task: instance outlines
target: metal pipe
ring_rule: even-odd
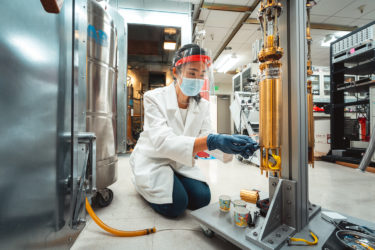
[[[371,132],[371,137],[370,139],[368,148],[367,148],[365,153],[362,159],[358,168],[360,170],[363,172],[365,172],[371,160],[371,158],[375,151],[375,125]]]

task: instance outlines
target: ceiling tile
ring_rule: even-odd
[[[219,42],[212,42],[205,40],[204,45],[203,45],[206,49],[210,50],[213,55],[214,55],[221,45],[221,43]]]
[[[360,18],[361,19],[375,20],[375,11],[372,11],[367,14],[362,15]]]
[[[241,29],[248,30],[255,30],[260,29],[260,25],[258,24],[243,24],[241,28]]]
[[[248,41],[250,37],[251,37],[255,30],[246,30],[241,28],[236,34],[233,38],[231,42],[238,43],[242,43]]]
[[[365,19],[357,19],[351,24],[354,26],[362,27],[363,26],[371,22],[371,20]]]
[[[241,48],[243,44],[242,42],[240,43],[235,42],[231,41],[228,45],[228,47],[231,47],[231,49],[232,47],[231,52],[235,52],[241,49]]]
[[[247,0],[215,0],[215,4],[223,4],[238,5],[242,5],[251,6],[253,4],[254,0],[249,0],[251,1]]]
[[[252,13],[251,12],[250,18],[258,18],[258,13],[260,6],[260,4],[257,5],[257,6]]]
[[[354,1],[352,0],[320,0],[311,10],[311,14],[318,15],[322,15],[331,16],[352,2]]]
[[[201,11],[198,19],[201,20],[206,21],[211,11],[207,9],[201,9]]]
[[[352,1],[352,3],[336,13],[334,13],[334,16],[341,17],[362,18],[360,17],[365,16],[371,12],[375,10],[375,1],[373,0],[354,0],[356,1]],[[360,11],[359,7],[360,7],[363,6],[363,12]],[[343,6],[342,4],[339,5]]]
[[[216,27],[230,28],[234,24],[238,17],[244,15],[235,12],[215,11],[211,11],[206,21],[205,20],[205,25],[209,26]]]
[[[328,17],[329,19],[329,16],[323,15],[315,15],[311,14],[310,17],[312,23],[323,23],[325,19],[326,20]]]
[[[220,42],[227,36],[230,31],[229,28],[222,28],[207,26],[205,26],[204,29],[206,32],[206,41],[215,42]]]
[[[352,24],[355,20],[354,18],[344,17],[346,18],[342,17],[338,17],[335,16],[331,17],[330,17],[323,22],[328,24],[345,25],[352,25]]]

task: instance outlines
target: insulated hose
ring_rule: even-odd
[[[116,229],[110,227],[100,220],[94,212],[86,196],[85,201],[86,209],[91,218],[95,221],[96,224],[104,230],[114,235],[122,237],[132,237],[145,235],[153,233],[157,232],[155,227],[148,229],[133,231],[124,231]]]
[[[301,242],[305,243],[305,244],[310,246],[312,245],[316,245],[318,242],[318,237],[311,231],[310,230],[310,234],[313,239],[313,241],[309,241],[305,239],[299,238],[294,238],[292,237],[288,239],[288,245],[292,245],[290,246],[296,245],[291,243],[292,242]]]

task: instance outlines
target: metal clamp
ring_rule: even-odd
[[[86,196],[90,198],[95,195],[96,191],[96,136],[94,133],[86,132],[81,132],[77,134],[78,143],[87,145],[88,149],[85,153],[84,164],[82,168],[82,174],[77,178],[77,182],[76,184],[78,187],[73,195],[73,208],[74,208],[72,216],[72,227],[76,228],[82,223],[86,220],[79,218],[84,206],[84,201]],[[90,158],[90,164],[87,163]],[[88,167],[88,164],[90,166],[90,170]]]

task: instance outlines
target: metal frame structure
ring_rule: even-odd
[[[203,231],[207,233],[211,230],[232,243],[243,249],[290,249],[295,247],[286,245],[287,240],[294,235],[299,238],[309,238],[310,230],[315,232],[319,240],[315,246],[309,246],[309,249],[320,249],[327,244],[336,227],[322,219],[320,215],[320,207],[309,202],[308,189],[308,130],[306,78],[306,57],[307,51],[305,35],[306,23],[306,1],[294,1],[283,0],[279,1],[283,6],[284,12],[280,17],[279,22],[280,41],[280,45],[284,50],[284,55],[281,60],[282,66],[282,95],[283,99],[282,114],[282,159],[281,178],[274,175],[269,176],[269,196],[271,203],[265,218],[259,216],[253,228],[240,228],[233,224],[232,213],[223,213],[218,210],[218,202],[192,212],[192,216],[201,223]],[[348,221],[371,227],[375,227],[375,224],[348,216]],[[255,205],[248,204],[250,208],[255,210]]]
[[[338,39],[330,45],[330,69],[331,77],[330,94],[331,148],[331,154],[323,157],[324,160],[333,161],[342,161],[355,164],[359,164],[366,149],[351,148],[351,140],[345,132],[345,111],[345,107],[359,105],[369,105],[369,99],[361,99],[348,102],[345,97],[344,91],[353,91],[357,93],[360,91],[369,93],[369,88],[374,82],[371,78],[368,82],[356,83],[347,86],[343,85],[345,81],[345,76],[357,76],[373,74],[375,73],[373,60],[375,56],[374,42],[373,39],[375,21],[374,21]],[[334,150],[345,150],[348,156],[342,156],[334,155]],[[344,65],[348,63],[356,64],[358,65],[349,68]]]

